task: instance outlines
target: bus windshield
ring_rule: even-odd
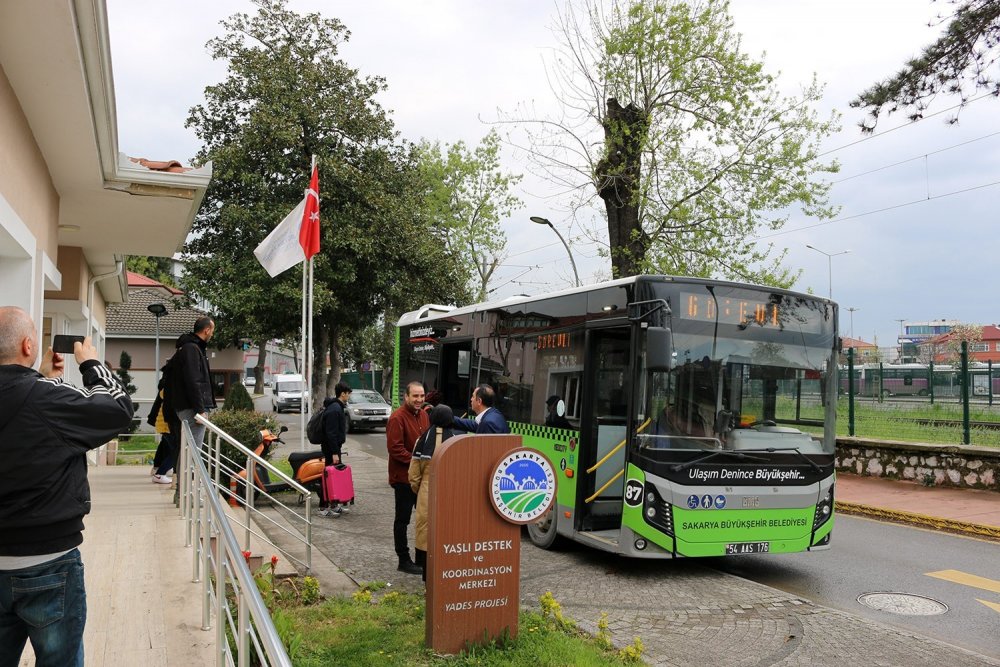
[[[830,374],[835,374],[834,342],[835,330],[822,302],[743,290],[725,292],[718,288],[700,294],[691,289],[682,293],[672,321],[674,368],[669,372],[648,372],[645,387],[645,414],[640,416],[640,424],[648,417],[649,423],[636,434],[638,445],[660,449],[739,450],[796,449],[804,453],[832,453],[834,444],[833,423],[835,405],[826,399],[832,385]]]

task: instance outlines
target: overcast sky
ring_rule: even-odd
[[[862,117],[846,103],[878,78],[888,76],[940,31],[926,25],[942,5],[919,0],[733,0],[731,9],[747,53],[763,55],[769,72],[781,72],[780,87],[793,94],[815,74],[827,86],[821,112],[840,111],[843,129],[824,144],[841,165],[832,194],[842,213],[826,225],[796,213],[782,231],[760,240],[789,250],[787,264],[804,272],[794,289],[827,295],[831,266],[833,298],[841,304],[841,331],[852,334],[851,306],[854,337],[894,346],[899,320],[956,319],[984,324],[1000,322],[1000,299],[994,291],[1000,163],[1000,102],[992,97],[973,103],[961,113],[958,125],[946,125],[947,112],[912,126],[896,115],[880,124],[876,137],[862,141],[856,124]],[[292,9],[340,18],[353,34],[341,55],[364,74],[383,75],[389,86],[381,101],[406,139],[479,142],[500,109],[510,111],[523,102],[544,110],[554,104],[542,64],[557,42],[551,30],[556,4],[535,0],[367,0],[292,0]],[[220,32],[219,21],[234,12],[254,10],[247,0],[107,0],[121,149],[132,156],[189,161],[200,147],[192,132],[183,128],[188,109],[201,101],[204,87],[225,78],[224,64],[210,60],[204,43]],[[534,179],[526,178],[520,193],[526,206],[504,223],[511,254],[495,285],[497,296],[548,291],[571,285],[572,275],[564,250],[552,231],[528,221],[530,214],[547,217],[573,238],[573,252],[584,283],[610,273],[609,264],[567,224],[563,207]],[[509,151],[505,163],[517,172],[528,169]],[[942,97],[930,111],[947,109],[958,101]],[[851,252],[830,259],[806,247],[808,243],[828,253]]]

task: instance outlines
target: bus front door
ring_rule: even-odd
[[[624,479],[620,474],[624,469],[626,447],[617,447],[626,438],[626,432],[630,370],[630,330],[626,328],[612,328],[587,331],[586,357],[581,431],[580,456],[582,476],[578,483],[576,530],[593,531],[619,529],[621,522]]]

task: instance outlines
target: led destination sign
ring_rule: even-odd
[[[755,294],[743,292],[746,296],[728,296],[720,295],[715,298],[709,293],[680,292],[681,304],[679,311],[681,319],[742,326],[753,326],[775,329],[791,328],[811,332],[819,332],[822,327],[824,308],[820,302],[782,296],[774,294]]]

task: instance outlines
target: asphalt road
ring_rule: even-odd
[[[823,552],[707,559],[705,564],[718,570],[749,579],[803,597],[821,605],[875,620],[995,657],[1000,656],[1000,544],[863,518],[839,515],[836,519],[832,549]],[[858,596],[871,592],[905,593],[928,597],[948,605],[948,611],[939,615],[906,615],[873,609],[858,602]],[[927,573],[952,570],[992,581],[992,591],[931,576]],[[959,575],[953,577],[989,586],[989,582],[982,582]],[[992,608],[978,600],[993,603]]]
[[[1000,544],[872,520],[841,515],[836,518],[833,546],[829,551],[809,553],[703,559],[698,564],[760,583],[810,600],[820,605],[884,623],[1000,659]],[[873,609],[860,603],[858,596],[873,592],[903,593],[927,597],[947,605],[947,612],[935,615],[906,615]],[[349,433],[346,452],[361,451],[383,459],[387,456],[383,428],[371,433]],[[274,454],[281,457],[299,449],[299,414],[287,413],[278,418],[290,428],[283,438],[287,443]],[[258,398],[258,409],[270,410],[270,396]],[[943,571],[956,571],[946,579],[927,575]],[[592,557],[598,559],[606,557],[595,552]],[[969,585],[960,581],[975,583],[988,588]]]

